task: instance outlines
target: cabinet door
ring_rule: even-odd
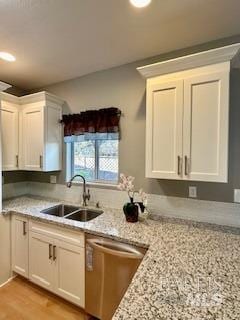
[[[18,111],[17,107],[10,103],[2,101],[1,114],[1,119],[2,141],[2,161],[3,171],[7,171],[18,170],[18,152],[19,154],[18,146],[19,142],[18,141],[19,137],[18,130]]]
[[[29,279],[35,283],[49,290],[54,291],[54,272],[53,249],[53,242],[52,238],[51,238],[34,232],[30,232],[29,239]]]
[[[45,121],[46,121],[45,126],[45,152],[44,167],[45,171],[57,171],[62,169],[62,127],[61,123],[59,121],[62,117],[62,113],[60,108],[56,106],[55,107],[51,106],[47,106],[46,110]]]
[[[44,140],[44,109],[42,106],[38,107],[32,106],[23,108],[25,109],[22,112],[22,148],[23,152],[22,156],[23,168],[24,170],[41,171],[43,170]]]
[[[84,249],[67,243],[68,242],[58,241],[55,255],[56,269],[55,273],[56,277],[55,284],[56,282],[56,294],[57,294],[71,302],[72,302],[84,308],[85,302],[85,258]]]
[[[147,89],[147,110],[146,133],[146,176],[152,178],[175,179],[181,178],[182,174],[181,170],[182,154],[182,131],[183,109],[183,81],[180,80],[163,83],[149,85]]]
[[[219,72],[217,73],[211,73],[187,78],[184,82],[184,149],[183,153],[184,157],[184,179],[195,180],[218,182],[227,182],[228,178],[228,136],[229,102],[229,72]]]
[[[18,216],[13,216],[12,221],[12,270],[21,275],[28,278],[28,258],[29,251],[28,224],[28,220],[22,217]]]

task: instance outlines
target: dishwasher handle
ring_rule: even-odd
[[[109,240],[93,238],[94,239],[89,239],[87,240],[87,244],[94,249],[95,249],[103,253],[113,255],[117,257],[133,259],[142,260],[144,256],[143,253],[134,247],[127,244],[117,242]]]

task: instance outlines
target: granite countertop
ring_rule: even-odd
[[[40,213],[41,210],[59,203],[58,201],[28,197],[22,197],[4,202],[3,213],[8,214],[13,212],[36,219],[70,228],[78,229],[87,232],[115,239],[149,248],[113,318],[115,320],[148,320],[185,320],[189,319],[200,320],[240,320],[240,229],[169,219],[148,220],[134,224],[126,223],[121,210],[111,209],[104,209],[104,213],[92,221],[84,223],[51,216]]]

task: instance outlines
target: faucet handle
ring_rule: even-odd
[[[100,202],[98,200],[96,203],[96,208],[100,208]]]
[[[87,194],[87,198],[89,201],[91,197],[90,193],[90,189],[89,188]]]

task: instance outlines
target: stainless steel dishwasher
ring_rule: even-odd
[[[140,263],[144,256],[146,249],[140,248],[130,245],[101,237],[86,235],[86,282],[85,286],[86,294],[85,309],[87,313],[102,320],[109,320],[111,319],[130,283]]]

